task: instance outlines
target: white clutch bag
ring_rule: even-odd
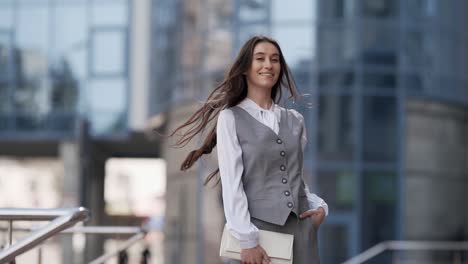
[[[293,258],[293,235],[263,230],[259,230],[259,243],[261,247],[265,250],[270,259],[272,264],[292,264]],[[225,226],[223,231],[220,248],[220,256],[225,257],[230,259],[241,260],[240,254],[241,250],[239,241],[231,235],[226,226]]]

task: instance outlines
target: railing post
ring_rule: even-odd
[[[38,262],[36,263],[41,264],[42,264],[42,248],[40,245],[38,248]]]
[[[77,208],[67,209],[55,209],[51,210],[39,209],[12,209],[8,208],[4,209],[0,209],[0,220],[4,220],[9,221],[10,246],[0,252],[0,263],[14,263],[15,257],[33,248],[49,238],[80,221],[85,221],[88,217],[88,210],[82,207]],[[13,230],[13,220],[38,221],[53,220],[41,228],[33,231],[30,235],[21,239],[13,244],[12,234]]]
[[[8,230],[9,228],[8,234],[9,232],[9,245],[12,245],[13,241],[12,243],[13,239],[12,235],[13,231],[13,220],[9,220],[8,223],[9,221],[9,226]]]
[[[9,239],[9,245],[10,247],[13,243],[13,220],[9,220],[8,223],[8,227],[9,231],[8,229]],[[15,259],[14,259],[10,261],[9,264],[16,264],[16,263]]]

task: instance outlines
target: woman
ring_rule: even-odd
[[[205,103],[189,120],[174,131],[172,135],[186,127],[190,127],[176,144],[183,145],[205,129],[208,124],[217,117],[217,122],[211,129],[200,148],[191,152],[183,163],[181,169],[187,171],[201,155],[210,153],[217,144],[219,169],[208,176],[206,182],[210,181],[219,171],[222,187],[224,210],[228,229],[240,242],[242,263],[269,263],[269,258],[264,250],[258,243],[258,229],[294,234],[293,258],[295,264],[306,263],[319,263],[317,248],[316,232],[328,211],[327,205],[320,197],[310,193],[302,178],[303,162],[303,151],[307,140],[302,115],[295,110],[285,109],[275,104],[281,100],[282,89],[287,89],[292,97],[297,97],[297,92],[291,75],[280,48],[276,41],[264,36],[254,36],[245,43],[234,62],[225,79],[209,96]]]

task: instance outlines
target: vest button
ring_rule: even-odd
[[[286,178],[282,178],[282,183],[285,184],[287,183],[287,179]]]
[[[288,191],[284,191],[284,195],[287,196],[291,195],[290,194],[290,192]]]
[[[284,152],[286,151],[282,151],[281,150],[280,155],[284,157],[286,153]]]
[[[281,171],[285,171],[286,169],[287,168],[283,165],[281,165],[280,168]]]
[[[282,144],[282,140],[281,139],[277,139],[277,141],[275,141],[279,144]]]
[[[292,202],[288,202],[287,205],[290,209],[291,208],[293,207],[293,203]]]

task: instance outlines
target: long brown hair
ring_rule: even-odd
[[[171,137],[183,129],[188,128],[186,132],[182,134],[174,146],[179,147],[183,147],[197,135],[205,130],[207,126],[211,121],[215,120],[213,126],[203,142],[201,147],[191,151],[181,165],[181,171],[188,170],[202,155],[211,153],[216,144],[216,129],[217,117],[220,111],[226,108],[233,107],[247,97],[247,82],[244,73],[248,71],[252,63],[253,53],[254,49],[258,43],[265,42],[273,44],[277,49],[279,53],[281,70],[278,80],[272,88],[271,95],[272,100],[277,104],[281,99],[282,93],[282,89],[288,89],[291,95],[288,99],[297,98],[297,91],[296,86],[279,45],[274,39],[264,36],[253,36],[243,45],[230,69],[222,82],[211,92],[201,108],[196,111],[187,121],[173,131],[170,135]],[[219,173],[219,168],[206,177],[205,184],[206,184]],[[219,176],[216,182],[219,183]]]

